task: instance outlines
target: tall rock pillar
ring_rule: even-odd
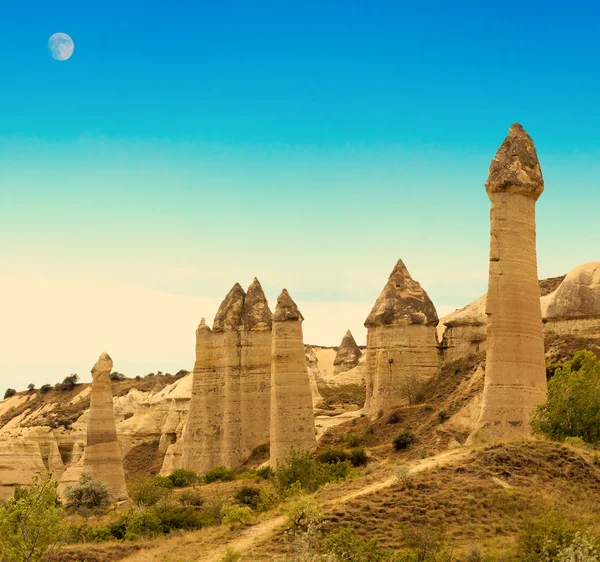
[[[103,352],[91,372],[93,377],[89,412],[87,424],[87,440],[83,465],[83,471],[104,482],[116,499],[125,499],[127,495],[120,445],[117,436],[110,376],[113,365],[111,358]]]
[[[271,387],[270,464],[274,467],[285,461],[292,449],[299,450],[311,450],[316,447],[315,426],[310,385],[306,363],[302,329],[303,316],[285,288],[278,298],[273,321],[271,359]]]
[[[398,260],[383,290],[364,324],[368,328],[367,340],[367,355],[366,400],[364,410],[369,413],[390,409],[407,403],[410,394],[419,384],[436,375],[439,367],[439,354],[436,327],[438,323],[438,317],[434,305],[421,285],[413,279],[402,261]]]
[[[491,235],[488,288],[486,309],[487,321],[487,352],[485,381],[482,408],[477,428],[470,439],[485,439],[527,435],[530,431],[529,423],[532,410],[546,399],[546,381],[543,334],[536,255],[535,205],[544,188],[542,174],[533,142],[521,125],[514,123],[492,161],[486,185],[486,191],[491,201]]]

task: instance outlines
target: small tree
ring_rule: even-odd
[[[64,379],[61,385],[61,390],[66,391],[73,389],[76,385],[79,379],[78,375],[76,374],[71,374]]]
[[[4,397],[5,400],[15,395],[16,394],[16,390],[12,388],[8,388],[5,392]]]
[[[58,498],[57,489],[57,483],[52,480],[49,473],[40,483],[38,476],[33,477],[33,482],[31,486],[24,488],[16,487],[13,497],[0,506],[0,561],[5,562],[48,562],[55,560],[61,548],[63,540],[63,521],[62,506]]]
[[[43,384],[40,389],[40,393],[44,394],[52,390],[52,385],[48,384]]]
[[[423,382],[418,377],[413,374],[410,374],[403,377],[399,380],[398,386],[402,397],[408,399],[409,405],[413,405],[422,400],[423,386]]]
[[[73,486],[67,487],[65,492],[68,502],[66,507],[83,516],[98,515],[105,513],[111,502],[110,492],[104,482],[94,478],[88,473],[83,473],[80,477],[78,483]]]
[[[111,381],[122,381],[126,379],[126,377],[124,374],[115,371],[115,372],[110,373],[109,377]]]
[[[28,391],[32,392],[35,388],[35,384],[34,383],[30,383],[27,388],[28,390]]]

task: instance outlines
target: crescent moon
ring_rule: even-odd
[[[55,60],[62,61],[68,60],[72,56],[74,49],[74,43],[70,36],[64,33],[55,33],[48,39],[48,46],[51,55]]]

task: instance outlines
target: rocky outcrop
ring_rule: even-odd
[[[321,377],[318,365],[318,361],[313,348],[309,346],[305,346],[305,356],[313,404],[313,408],[323,400],[319,390],[318,381]]]
[[[488,288],[486,305],[487,325],[487,346],[485,384],[481,411],[476,430],[470,439],[485,439],[524,435],[530,432],[529,419],[534,408],[546,400],[546,379],[540,296],[537,272],[535,218],[535,204],[544,188],[542,175],[533,141],[519,124],[510,127],[508,135],[493,159],[486,184],[486,191],[491,201],[490,226],[491,235]]]
[[[103,353],[91,371],[93,380],[87,426],[87,437],[83,463],[83,470],[105,483],[113,495],[115,499],[123,499],[127,497],[121,450],[117,436],[111,382],[109,376],[112,370],[113,363],[108,354]]]
[[[250,454],[255,446],[269,442],[269,428],[270,348],[272,315],[258,279],[254,279],[246,294],[238,283],[232,288],[218,310],[211,330],[203,319],[196,333],[196,360],[193,377],[192,394],[188,419],[183,435],[181,460],[184,468],[202,473],[218,465],[233,467],[239,466]]]
[[[350,330],[345,333],[336,355],[334,362],[334,375],[351,370],[358,365],[362,352],[358,346]]]
[[[600,338],[600,262],[590,262],[579,266],[570,271],[563,281],[555,291],[542,299],[542,304],[544,320],[544,331],[562,334],[567,334],[590,338]]]
[[[367,342],[367,366],[365,411],[370,413],[392,408],[406,403],[406,393],[407,387],[431,378],[438,372],[439,354],[436,329],[438,319],[435,307],[420,284],[411,277],[403,262],[399,260],[395,266],[382,292],[365,322],[368,329]]]
[[[316,446],[315,425],[310,387],[303,342],[302,325],[303,318],[297,306],[284,288],[278,299],[273,321],[271,360],[270,464],[274,467],[286,460],[292,450],[313,450]]]
[[[42,477],[48,471],[43,461],[39,445],[36,441],[15,438],[7,439],[4,437],[0,439],[0,501],[4,501],[12,496],[16,486],[21,486],[30,485],[34,476]]]
[[[485,352],[486,346],[487,319],[485,314],[486,294],[465,307],[450,314],[441,320],[443,337],[441,338],[443,354],[443,361],[448,362],[455,361],[473,353]]]

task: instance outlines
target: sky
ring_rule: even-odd
[[[593,2],[411,2],[367,0],[204,1],[28,1],[3,3],[0,16],[0,289],[0,388],[53,383],[73,372],[90,381],[89,370],[104,349],[114,358],[114,369],[131,376],[193,368],[194,330],[203,315],[211,322],[221,300],[236,281],[246,288],[257,275],[273,308],[280,290],[286,286],[304,314],[304,342],[335,346],[350,327],[360,345],[366,342],[363,322],[399,257],[427,291],[441,316],[474,300],[486,291],[489,242],[489,203],[484,187],[489,164],[512,123],[520,121],[535,141],[546,187],[537,205],[538,262],[540,278],[563,274],[579,264],[600,259],[600,107],[600,6]],[[59,31],[70,35],[76,47],[66,62],[51,58],[47,39]]]

